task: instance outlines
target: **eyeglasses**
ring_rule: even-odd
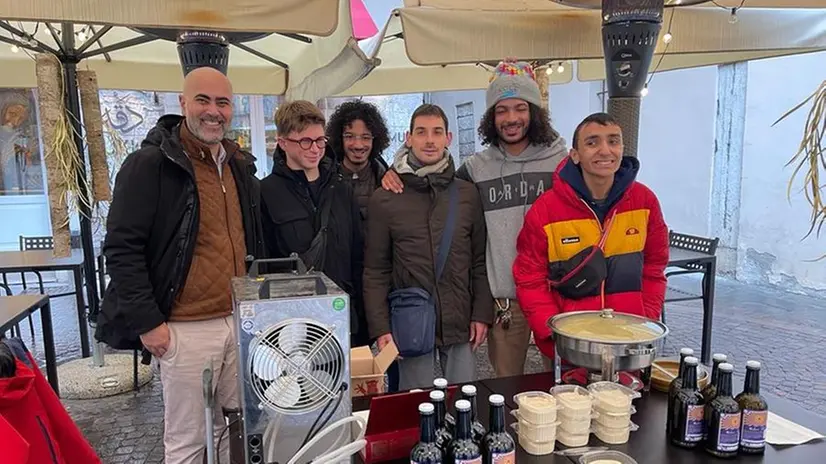
[[[344,134],[343,139],[347,142],[351,142],[356,140],[360,140],[366,143],[372,142],[374,138],[373,136],[368,134],[360,135],[351,134],[347,133],[349,134]]]
[[[315,139],[306,137],[298,140],[289,138],[284,139],[294,143],[300,144],[299,145],[302,149],[309,150],[314,143],[320,149],[324,149],[326,146],[328,140],[327,137],[322,137]]]

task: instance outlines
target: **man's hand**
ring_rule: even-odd
[[[381,181],[382,188],[397,194],[402,193],[403,189],[403,184],[399,176],[396,172],[392,170],[388,170],[384,175]]]
[[[385,346],[391,342],[393,342],[392,334],[388,333],[378,337],[377,342],[377,346],[379,350],[379,351],[383,350]]]
[[[480,322],[471,322],[470,329],[470,341],[472,345],[472,350],[475,351],[485,340],[487,336],[488,328],[487,324]]]
[[[140,336],[140,338],[142,343],[147,350],[156,357],[160,358],[165,354],[169,347],[170,341],[170,332],[167,324],[164,323]]]

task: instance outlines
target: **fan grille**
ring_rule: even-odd
[[[332,328],[309,319],[294,318],[282,321],[259,334],[250,341],[247,371],[249,384],[263,406],[284,414],[301,414],[313,411],[338,394],[344,372],[346,359],[342,348]]]

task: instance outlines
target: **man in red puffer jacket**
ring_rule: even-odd
[[[537,200],[526,215],[523,227],[517,239],[517,255],[513,268],[519,302],[534,334],[537,346],[544,355],[554,359],[554,345],[548,323],[553,316],[563,312],[611,308],[618,312],[629,313],[659,321],[666,288],[665,268],[668,261],[668,233],[657,198],[651,190],[635,180],[640,162],[634,157],[623,157],[622,129],[612,117],[604,113],[596,113],[583,120],[576,129],[569,156],[560,163],[554,175],[552,187]],[[560,288],[561,276],[570,277],[576,273],[581,259],[588,254],[587,248],[601,245],[605,260],[604,273],[597,272],[588,276],[594,285],[585,289]],[[581,280],[576,277],[567,281],[575,285]]]

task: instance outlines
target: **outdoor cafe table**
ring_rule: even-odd
[[[826,441],[817,441],[797,446],[776,448],[768,444],[764,456],[739,456],[734,459],[718,459],[701,450],[687,450],[668,444],[665,434],[667,399],[664,393],[652,391],[634,401],[637,411],[631,418],[640,427],[638,431],[632,432],[628,443],[621,445],[605,445],[592,434],[588,446],[606,446],[610,449],[621,451],[631,456],[640,464],[697,464],[735,462],[762,464],[802,464],[826,462]],[[509,411],[516,406],[512,397],[518,393],[531,390],[549,391],[554,382],[552,373],[536,374],[478,381],[473,384],[477,386],[478,420],[488,429],[489,411],[487,397],[493,393],[503,394],[506,401],[506,416],[508,430],[518,443],[518,439],[510,426],[515,420]],[[763,392],[772,412],[822,434],[826,434],[826,419],[811,413],[788,401]],[[531,456],[517,445],[517,462],[524,464],[540,463],[555,464],[569,464],[577,462],[577,458],[557,455]],[[369,398],[354,398],[353,410],[363,410],[369,408]],[[557,441],[556,450],[566,449]],[[399,459],[398,463],[410,461]],[[355,462],[361,462],[359,457]]]
[[[7,273],[57,271],[71,271],[73,275],[82,357],[90,357],[88,326],[86,319],[86,306],[83,293],[84,289],[82,277],[84,259],[82,250],[73,248],[71,256],[64,258],[54,258],[52,250],[12,251],[0,251],[0,273]]]
[[[59,387],[53,331],[49,295],[32,295],[0,296],[0,335],[2,335],[28,316],[36,311],[40,312],[47,376],[49,383],[59,397]]]
[[[612,449],[624,452],[632,457],[640,464],[698,464],[731,462],[801,464],[826,462],[826,441],[815,441],[802,445],[778,448],[767,444],[764,456],[739,456],[734,459],[718,459],[700,449],[688,450],[668,444],[665,434],[667,395],[653,390],[634,401],[637,411],[630,419],[639,426],[639,430],[631,433],[628,443],[621,445],[605,445],[592,434],[590,440],[589,446],[607,446]],[[484,380],[480,382],[486,389],[504,395],[508,409],[515,407],[513,397],[516,393],[532,390],[548,391],[553,386],[554,378],[552,372],[514,377]],[[788,401],[763,392],[771,411],[789,420],[826,435],[826,418],[815,415]],[[547,463],[545,456],[530,456],[518,457],[519,463]],[[487,401],[479,401],[480,407]],[[562,448],[557,441],[557,450]]]

